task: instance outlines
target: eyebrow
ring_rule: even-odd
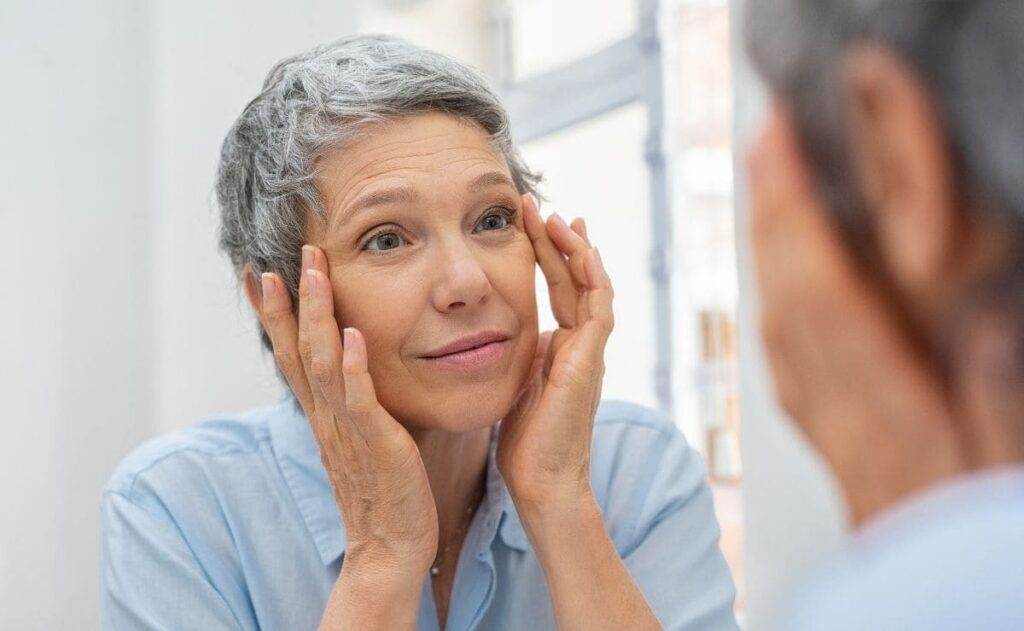
[[[408,186],[401,185],[370,192],[357,198],[339,217],[335,225],[339,227],[344,225],[350,221],[355,214],[372,207],[402,203],[410,204],[417,201],[419,197],[415,190]],[[471,193],[478,193],[494,187],[510,187],[514,190],[517,190],[513,181],[505,174],[499,171],[489,171],[476,177],[468,183],[467,190]]]
[[[375,206],[387,205],[399,203],[412,203],[418,200],[418,196],[412,188],[407,186],[397,186],[393,187],[377,190],[358,197],[340,216],[336,222],[336,226],[344,226],[353,216],[362,211]]]
[[[492,187],[507,186],[516,189],[514,182],[505,174],[499,171],[491,171],[478,176],[471,181],[468,187],[469,191],[473,193],[477,193]]]

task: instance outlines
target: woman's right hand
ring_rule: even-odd
[[[270,272],[262,275],[261,323],[272,342],[275,359],[309,420],[346,527],[346,552],[343,574],[358,568],[361,582],[369,576],[378,582],[394,581],[420,585],[437,551],[438,523],[435,504],[417,445],[409,433],[378,402],[368,369],[366,345],[360,332],[350,327],[344,330],[344,347],[335,316],[333,294],[325,255],[318,247],[304,246],[297,320],[293,312],[290,297],[282,278]]]

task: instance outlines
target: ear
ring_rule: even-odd
[[[852,48],[844,62],[844,77],[854,160],[868,207],[878,245],[892,280],[903,293],[919,304],[926,303],[942,283],[954,260],[958,245],[960,216],[952,157],[945,131],[931,95],[916,73],[894,52],[876,46],[863,45]]]
[[[257,275],[250,264],[246,263],[242,271],[242,279],[246,295],[258,319],[262,322],[262,285],[261,280]]]

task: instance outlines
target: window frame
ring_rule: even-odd
[[[637,0],[638,28],[632,34],[574,62],[519,81],[513,80],[514,52],[512,48],[512,0],[499,0],[496,15],[500,92],[511,118],[516,142],[521,145],[589,121],[604,114],[634,103],[642,103],[647,115],[647,133],[644,145],[650,198],[651,243],[648,252],[648,274],[654,295],[653,320],[655,346],[653,372],[654,394],[660,410],[674,416],[673,375],[672,250],[671,189],[667,171],[665,144],[663,65],[659,19],[661,4],[659,0]]]

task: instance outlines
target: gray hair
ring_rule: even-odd
[[[481,74],[450,57],[417,47],[392,36],[365,35],[345,38],[280,61],[268,73],[261,92],[245,108],[223,141],[215,191],[221,215],[220,246],[230,259],[239,278],[248,263],[256,274],[270,271],[280,275],[291,292],[293,306],[297,308],[301,253],[307,220],[326,216],[315,183],[317,158],[359,136],[367,124],[430,111],[444,112],[482,127],[505,158],[518,192],[537,195],[536,187],[541,178],[527,167],[513,144],[508,114]],[[264,346],[271,350],[270,339],[261,331]]]
[[[1001,0],[749,0],[745,18],[747,42],[753,61],[774,92],[793,110],[804,147],[815,167],[822,192],[837,215],[838,222],[857,245],[864,245],[865,219],[863,204],[852,178],[841,81],[842,55],[849,45],[858,42],[877,43],[897,52],[918,72],[932,94],[946,128],[964,195],[980,210],[1006,218],[1024,231],[1024,115],[1020,112],[1024,97],[1024,2]]]
[[[877,245],[867,225],[867,208],[853,170],[841,79],[843,55],[850,45],[860,42],[880,45],[899,54],[918,74],[930,92],[946,130],[960,190],[970,209],[1004,223],[1016,245],[1008,260],[959,298],[934,351],[946,366],[953,361],[958,326],[980,313],[1003,313],[1019,324],[1016,343],[1024,349],[1024,115],[1024,4],[1017,0],[748,0],[746,43],[754,62],[774,93],[791,109],[803,147],[816,173],[818,186],[853,254],[867,270],[878,271]]]

